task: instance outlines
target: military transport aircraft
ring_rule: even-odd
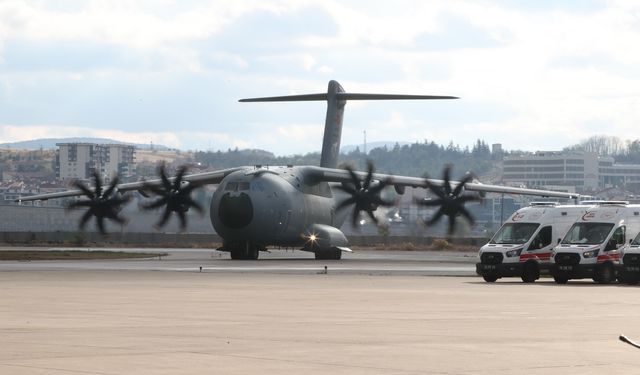
[[[469,174],[459,181],[450,181],[450,168],[445,169],[443,180],[375,173],[373,165],[369,163],[367,171],[355,171],[351,168],[337,169],[345,104],[349,100],[426,99],[458,99],[448,96],[370,94],[345,92],[338,82],[330,80],[327,93],[244,99],[240,102],[313,101],[327,101],[327,110],[320,166],[247,166],[187,175],[185,167],[180,168],[174,177],[167,177],[164,167],[159,168],[160,179],[119,184],[116,176],[108,186],[104,186],[98,174],[94,174],[93,188],[80,181],[74,182],[75,190],[24,197],[17,201],[42,200],[84,195],[87,199],[75,201],[70,207],[88,207],[80,222],[81,229],[95,215],[99,231],[105,233],[104,218],[124,224],[125,220],[119,214],[120,209],[129,199],[127,192],[138,191],[145,196],[156,195],[156,200],[146,205],[149,210],[164,207],[164,212],[157,225],[161,227],[168,221],[172,213],[177,214],[183,228],[187,225],[185,213],[191,208],[204,211],[189,195],[197,187],[208,184],[217,184],[210,206],[210,217],[214,230],[224,239],[220,250],[230,252],[232,259],[255,259],[269,246],[295,247],[315,253],[316,259],[340,259],[343,251],[350,251],[347,238],[339,228],[348,219],[351,206],[351,222],[355,224],[361,212],[365,212],[373,221],[378,222],[373,213],[379,206],[391,205],[379,196],[385,187],[392,187],[401,195],[407,187],[430,189],[437,198],[417,200],[417,204],[439,207],[429,223],[437,221],[443,216],[448,216],[450,230],[454,228],[456,215],[474,221],[463,203],[477,199],[477,195],[464,193],[469,190],[480,194],[491,192],[577,199],[576,194],[480,184]]]

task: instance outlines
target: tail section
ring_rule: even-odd
[[[357,93],[347,93],[337,81],[333,80],[329,82],[327,93],[270,97],[246,99],[241,99],[240,102],[267,102],[290,101],[327,101],[327,110],[324,133],[320,166],[328,168],[336,168],[338,164],[338,159],[340,147],[344,109],[348,100],[404,100],[427,99],[457,99],[457,97],[451,96],[411,95],[375,94]]]
[[[320,166],[330,168],[336,168],[338,164],[338,159],[340,148],[344,109],[346,104],[346,100],[339,97],[339,94],[344,94],[344,90],[340,84],[333,80],[329,82],[327,94],[327,111],[326,115],[321,157]]]

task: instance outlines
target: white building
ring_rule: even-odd
[[[56,157],[56,176],[60,179],[88,179],[95,167],[95,149],[97,145],[90,143],[59,143],[55,145],[59,147]]]
[[[503,174],[502,179],[503,183],[511,185],[523,185],[534,188],[553,188],[553,190],[563,190],[580,193],[597,191],[604,188],[629,186],[631,184],[640,184],[640,165],[634,164],[617,164],[612,156],[599,156],[595,153],[591,152],[570,151],[566,152],[545,151],[515,156],[507,156],[503,158]]]
[[[58,143],[57,146],[59,147],[56,159],[56,174],[59,179],[90,179],[94,171],[98,171],[104,181],[109,181],[114,175],[125,176],[130,176],[134,171],[135,150],[134,146],[119,144],[66,143]]]

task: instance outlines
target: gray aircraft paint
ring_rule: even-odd
[[[336,168],[338,164],[338,159],[340,147],[344,110],[347,101],[339,99],[336,94],[340,92],[344,92],[344,90],[338,82],[332,80],[329,82],[327,94],[327,109],[323,140],[320,166],[328,168]]]

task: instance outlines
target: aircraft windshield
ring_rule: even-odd
[[[566,235],[561,244],[586,244],[591,245],[600,244],[605,241],[614,226],[614,223],[589,223],[584,222],[580,223],[574,223],[573,225]]]
[[[539,223],[505,223],[494,236],[489,243],[494,244],[523,244],[528,241],[539,226]]]

